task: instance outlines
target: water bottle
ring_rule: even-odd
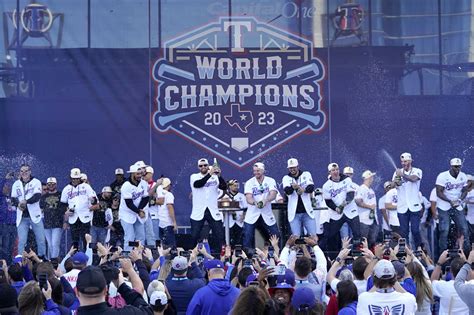
[[[369,219],[373,220],[374,218],[375,220],[375,211],[372,209],[371,208],[369,215]]]

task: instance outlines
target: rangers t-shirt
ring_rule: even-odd
[[[373,190],[364,184],[361,184],[355,194],[355,199],[361,199],[365,204],[370,205],[377,205],[375,193]],[[367,225],[371,225],[374,223],[374,219],[370,219],[370,214],[371,210],[367,208],[359,207],[358,206],[359,218],[360,222]],[[375,209],[374,212],[375,214]]]
[[[439,174],[436,180],[436,185],[444,187],[444,195],[450,200],[456,200],[460,199],[463,187],[467,186],[467,177],[465,173],[459,172],[458,176],[455,178],[448,172],[450,171],[446,171]],[[442,210],[446,211],[452,208],[450,202],[445,201],[438,197],[437,203],[437,207]],[[464,210],[460,204],[456,209],[460,211]]]
[[[250,224],[254,224],[258,219],[261,215],[266,224],[270,226],[277,224],[271,208],[271,203],[267,202],[263,208],[259,209],[256,205],[259,201],[262,201],[266,199],[271,191],[278,191],[276,183],[274,179],[265,175],[262,183],[259,183],[257,179],[254,176],[245,183],[244,193],[252,195],[255,201],[255,205],[248,204],[248,209],[245,217],[244,222]]]

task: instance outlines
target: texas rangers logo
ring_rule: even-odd
[[[152,71],[156,94],[156,110],[153,116],[154,127],[160,132],[172,131],[240,167],[245,165],[302,133],[322,131],[326,124],[326,114],[322,109],[322,92],[321,83],[325,76],[324,64],[313,55],[313,45],[310,41],[248,17],[226,17],[165,43],[164,57],[155,62]]]

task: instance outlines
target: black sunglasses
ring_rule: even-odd
[[[205,164],[197,166],[201,168],[202,167],[207,167],[208,165],[209,164]]]

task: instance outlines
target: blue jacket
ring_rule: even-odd
[[[357,311],[357,301],[355,301],[351,303],[345,306],[345,307],[338,311],[338,315],[355,315],[357,314],[356,309]]]
[[[199,276],[197,278],[179,277],[173,277],[172,275],[166,279],[166,286],[172,299],[176,309],[178,315],[182,315],[186,314],[187,308],[196,291],[201,288],[205,286],[206,283],[202,274],[199,270],[195,271],[189,273],[197,274]],[[191,270],[199,268],[193,263]]]
[[[232,308],[240,292],[237,288],[232,285],[228,280],[222,279],[215,279],[210,281],[208,285],[196,291],[187,309],[186,315],[196,315],[200,314],[205,315],[228,314]]]

